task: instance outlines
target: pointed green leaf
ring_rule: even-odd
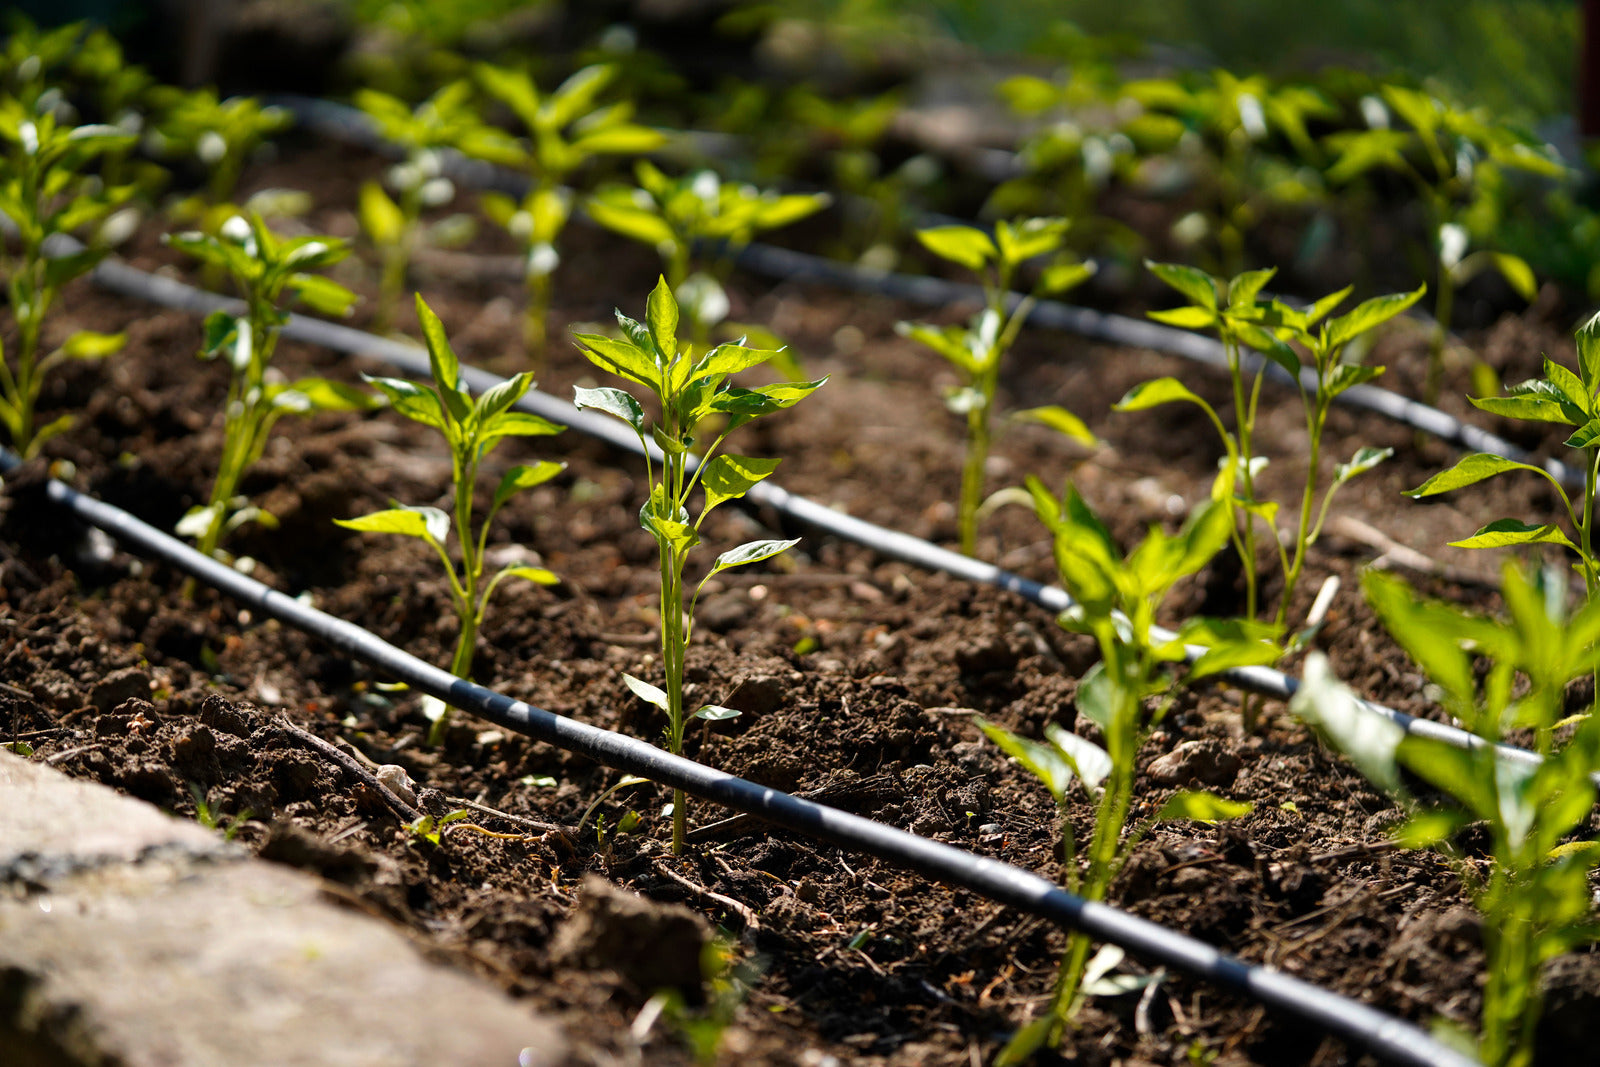
[[[369,181],[362,185],[359,193],[358,214],[360,225],[374,245],[381,247],[392,246],[399,242],[404,232],[405,220],[400,210],[377,182]]]
[[[1194,330],[1209,328],[1217,324],[1219,320],[1215,311],[1200,306],[1184,306],[1176,308],[1146,312],[1147,316],[1154,321],[1179,328]]]
[[[916,231],[917,240],[933,254],[975,272],[981,272],[988,261],[996,257],[998,252],[991,238],[981,230],[965,226],[943,226]]]
[[[603,411],[627,422],[637,431],[642,432],[644,417],[642,406],[631,395],[620,389],[605,387],[593,389],[574,387],[574,404],[579,410],[592,409]]]
[[[501,572],[504,576],[524,579],[542,586],[552,586],[560,583],[560,577],[553,572],[543,568],[525,565],[517,565],[504,568]]]
[[[383,532],[415,537],[441,544],[447,539],[451,523],[449,515],[438,508],[402,506],[347,520],[335,519],[335,524],[346,528],[363,532]]]
[[[126,333],[108,334],[89,331],[78,331],[71,335],[60,350],[67,359],[90,361],[103,359],[119,351],[124,346],[127,337]]]
[[[1576,335],[1580,375],[1589,393],[1593,394],[1600,386],[1600,311],[1579,328]]]
[[[1365,707],[1348,688],[1338,682],[1325,655],[1314,651],[1306,661],[1302,683],[1291,699],[1289,706],[1292,713],[1317,729],[1327,741],[1353,763],[1369,780],[1391,795],[1401,794],[1401,782],[1398,766],[1398,749],[1406,734],[1400,726]]]
[[[1043,783],[1058,803],[1062,801],[1074,778],[1073,771],[1058,748],[1024,738],[987,721],[978,715],[973,721],[986,736],[1010,757],[1014,759]]]
[[[1491,257],[1497,270],[1516,293],[1525,300],[1531,302],[1536,298],[1538,291],[1538,284],[1534,274],[1527,262],[1520,257],[1505,252],[1492,252]]]
[[[1145,266],[1162,281],[1182,294],[1196,306],[1215,312],[1218,308],[1217,279],[1195,268],[1177,264],[1157,263],[1146,259]]]
[[[1375,468],[1393,455],[1394,449],[1388,448],[1361,447],[1349,461],[1336,466],[1334,485],[1341,485],[1362,474]]]
[[[669,710],[668,696],[663,690],[630,674],[623,673],[623,679],[628,689],[641,699],[665,711]]]
[[[1573,408],[1563,397],[1542,391],[1530,391],[1522,394],[1497,397],[1469,398],[1470,403],[1481,410],[1509,418],[1574,425],[1580,424],[1573,417]]]
[[[694,712],[692,718],[710,721],[724,721],[738,717],[742,714],[739,710],[717,705],[708,704],[701,707]]]
[[[1385,322],[1413,306],[1426,292],[1426,284],[1411,292],[1391,294],[1367,300],[1345,315],[1328,321],[1323,330],[1323,345],[1330,351]]]
[[[662,365],[670,364],[678,354],[676,331],[679,323],[679,308],[671,289],[667,284],[664,276],[658,276],[658,282],[648,298],[646,318],[651,338],[660,356]]]
[[[312,310],[321,314],[342,317],[351,312],[358,298],[354,292],[329,278],[318,275],[295,273],[289,279],[287,287],[299,300]]]
[[[596,334],[580,334],[573,335],[591,362],[603,369],[656,390],[660,390],[661,378],[653,352],[643,348],[636,337],[633,343]]]
[[[1492,522],[1478,530],[1472,537],[1449,543],[1453,547],[1477,549],[1494,548],[1540,543],[1558,544],[1576,551],[1577,547],[1560,528],[1552,524],[1527,524],[1508,518]]]
[[[1573,433],[1565,442],[1566,446],[1579,449],[1587,448],[1596,443],[1600,438],[1600,418],[1595,418],[1586,423]]]
[[[411,382],[401,379],[375,377],[363,375],[364,379],[387,397],[396,412],[412,420],[432,427],[449,436],[450,424],[438,395]]]
[[[485,453],[501,438],[511,436],[541,436],[552,435],[563,431],[566,427],[539,416],[519,411],[506,411],[496,416],[480,429],[479,444]]]
[[[1253,804],[1228,800],[1210,792],[1204,791],[1181,791],[1176,793],[1163,805],[1157,816],[1157,820],[1190,820],[1207,823],[1242,817],[1253,811]]]
[[[1205,407],[1205,402],[1176,378],[1165,377],[1142,383],[1134,387],[1113,407],[1113,411],[1124,412],[1140,411],[1171,402],[1186,401]]]
[[[1044,729],[1047,739],[1067,760],[1078,778],[1091,794],[1098,789],[1114,768],[1111,758],[1104,749],[1053,722],[1047,724]]]
[[[1415,498],[1434,495],[1464,487],[1508,471],[1525,470],[1543,474],[1539,468],[1492,454],[1484,453],[1473,453],[1464,457],[1453,467],[1429,478],[1420,487],[1405,491],[1404,495]]]
[[[775,458],[769,459],[723,454],[717,456],[709,462],[701,476],[701,483],[705,493],[704,514],[724,502],[741,497],[753,486],[770,475],[781,461]]]
[[[1012,419],[1039,423],[1053,429],[1073,440],[1090,447],[1097,447],[1099,442],[1083,421],[1065,408],[1053,405],[1013,412]]]
[[[1390,831],[1390,837],[1403,849],[1421,849],[1434,847],[1452,839],[1457,832],[1471,821],[1471,817],[1463,811],[1448,809],[1427,809],[1416,812]]]
[[[561,473],[565,468],[566,464],[552,461],[541,461],[534,464],[514,466],[504,474],[496,490],[491,507],[491,512],[496,511],[511,497],[518,492],[540,485]]]
[[[718,556],[710,573],[714,574],[735,567],[755,563],[778,555],[799,543],[800,538],[788,540],[779,540],[771,539],[748,542],[725,552]]]
[[[449,403],[449,395],[458,391],[460,384],[460,370],[459,361],[450,344],[441,321],[418,292],[415,296],[416,313],[423,333],[430,358],[430,367],[435,383],[445,395],[446,402]]]

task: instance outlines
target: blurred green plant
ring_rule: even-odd
[[[616,79],[617,67],[598,65],[581,69],[543,97],[528,72],[480,64],[474,70],[478,82],[488,93],[509,107],[525,128],[526,136],[513,143],[491,144],[492,161],[524,171],[531,183],[521,203],[501,193],[485,193],[480,200],[486,214],[516,241],[524,259],[527,300],[524,323],[524,342],[531,358],[542,359],[546,341],[553,274],[560,261],[559,238],[569,218],[573,195],[569,185],[574,175],[598,156],[637,155],[652,151],[667,142],[663,133],[632,122],[633,106],[627,99],[602,106],[600,97]]]
[[[896,326],[899,333],[926,346],[947,360],[962,376],[962,384],[946,394],[946,407],[967,422],[967,444],[957,508],[960,551],[975,556],[979,510],[983,499],[1001,365],[1040,296],[1063,294],[1094,274],[1095,264],[1081,262],[1062,248],[1071,222],[1055,217],[998,222],[993,235],[969,226],[946,226],[917,231],[918,241],[932,254],[977,273],[984,289],[985,307],[965,326],[939,327],[924,323],[901,322]],[[1048,424],[1083,445],[1093,447],[1099,443],[1080,418],[1064,408],[1052,405],[1016,412],[1012,418]],[[1030,293],[1013,303],[1012,288],[1024,263],[1043,256],[1051,259],[1038,273]]]
[[[180,535],[193,538],[204,555],[231,560],[219,549],[223,536],[252,521],[271,528],[277,520],[237,492],[243,476],[263,454],[273,425],[284,415],[307,415],[320,411],[360,410],[373,406],[373,400],[359,388],[321,378],[306,378],[291,382],[268,373],[280,332],[288,317],[287,306],[298,300],[319,313],[347,315],[355,300],[353,292],[315,272],[347,257],[348,244],[329,236],[304,236],[283,240],[271,232],[259,214],[229,218],[217,235],[196,231],[167,235],[167,244],[231,275],[246,304],[243,316],[220,310],[206,316],[200,359],[225,358],[231,374],[224,409],[224,444],[207,504],[191,508],[175,528]]]
[[[1430,269],[1436,279],[1435,322],[1423,398],[1429,404],[1437,403],[1457,288],[1482,271],[1494,268],[1523,299],[1532,300],[1538,285],[1525,260],[1494,248],[1508,170],[1550,178],[1565,178],[1567,170],[1542,142],[1515,126],[1492,117],[1485,110],[1456,107],[1429,93],[1389,83],[1360,102],[1368,128],[1344,130],[1329,135],[1324,141],[1335,157],[1327,172],[1329,182],[1339,187],[1373,171],[1390,171],[1405,177],[1416,193],[1425,211]],[[1394,128],[1395,117],[1405,124],[1403,129]],[[1490,246],[1469,252],[1475,244]]]
[[[373,328],[380,333],[390,328],[418,241],[423,211],[447,206],[457,194],[454,184],[443,172],[442,150],[454,149],[480,157],[509,149],[505,135],[482,122],[473,98],[473,83],[458,79],[412,109],[398,98],[374,89],[358,90],[354,102],[372,119],[383,139],[405,150],[406,158],[389,169],[384,181],[396,195],[392,200],[379,182],[366,181],[360,189],[358,218],[362,229],[377,252],[380,263],[379,295],[374,311]],[[430,226],[426,235],[429,244],[447,247],[463,244],[473,236],[475,223],[470,215],[460,214],[447,217]]]
[[[63,286],[92,269],[111,250],[104,233],[108,219],[134,194],[132,186],[108,187],[95,175],[84,172],[97,157],[126,147],[132,138],[118,127],[101,125],[72,126],[60,123],[47,97],[39,96],[30,107],[15,98],[0,99],[0,140],[5,141],[7,165],[0,175],[0,210],[15,229],[14,243],[6,240],[0,254],[9,304],[18,333],[11,361],[0,350],[0,417],[13,447],[26,458],[36,454],[45,441],[71,427],[74,416],[63,415],[42,426],[36,425],[36,408],[47,372],[68,360],[100,360],[119,351],[125,337],[78,330],[57,349],[40,356],[42,325]],[[74,234],[85,234],[87,245],[72,239]]]
[[[1063,849],[1062,876],[1068,890],[1092,901],[1101,901],[1138,844],[1158,821],[1180,819],[1211,822],[1246,815],[1252,807],[1206,792],[1178,792],[1129,832],[1138,752],[1172,706],[1175,687],[1233,667],[1270,662],[1278,655],[1264,628],[1248,620],[1190,619],[1173,639],[1157,639],[1152,632],[1158,610],[1177,582],[1203,568],[1228,541],[1233,525],[1227,504],[1213,499],[1197,509],[1176,537],[1152,527],[1145,540],[1126,557],[1072,484],[1058,498],[1031,476],[1027,486],[1036,514],[1050,532],[1060,580],[1076,604],[1057,619],[1062,628],[1095,638],[1103,660],[1078,682],[1077,711],[1100,730],[1101,745],[1055,723],[1045,726],[1045,742],[1030,740],[978,717],[975,721],[986,736],[1043,783],[1056,801]],[[995,1062],[1004,1066],[1026,1063],[1039,1049],[1057,1046],[1085,996],[1097,991],[1085,985],[1091,941],[1086,934],[1071,932],[1048,1008],[1014,1035]],[[1096,806],[1094,828],[1085,858],[1077,853],[1070,815],[1075,783]],[[1210,646],[1186,671],[1183,667],[1188,643]]]
[[[289,127],[293,117],[282,108],[262,106],[256,98],[237,96],[221,100],[212,88],[189,91],[161,85],[149,91],[151,101],[160,116],[146,142],[157,156],[197,163],[208,173],[205,196],[182,201],[173,212],[179,220],[196,222],[203,232],[213,233],[239,210],[231,204],[243,167],[267,139]]]
[[[1533,1062],[1541,1007],[1541,969],[1553,958],[1600,938],[1590,887],[1591,874],[1600,864],[1600,841],[1567,839],[1585,826],[1597,797],[1593,776],[1600,767],[1600,721],[1592,703],[1578,715],[1566,715],[1568,683],[1600,670],[1600,598],[1568,613],[1564,579],[1558,572],[1532,578],[1508,562],[1501,583],[1507,619],[1485,618],[1448,603],[1423,600],[1402,580],[1370,570],[1362,578],[1368,600],[1395,640],[1425,671],[1445,712],[1484,743],[1466,748],[1412,733],[1374,713],[1334,678],[1325,657],[1314,654],[1290,706],[1405,810],[1407,817],[1392,832],[1402,848],[1435,848],[1453,869],[1479,912],[1485,960],[1481,1025],[1476,1041],[1447,1023],[1442,1028],[1490,1067],[1529,1067]],[[1512,730],[1531,732],[1539,763],[1512,763],[1496,750]],[[1421,804],[1407,786],[1402,769],[1434,790],[1439,799]],[[1562,745],[1557,734],[1573,728]]]
[[[599,225],[656,249],[664,265],[666,278],[679,305],[688,312],[692,343],[704,346],[710,329],[727,317],[730,306],[722,280],[736,252],[760,233],[792,224],[826,207],[831,202],[827,194],[780,194],[722,180],[713,170],[701,170],[673,180],[646,160],[634,167],[638,186],[604,185],[584,203],[589,214]],[[714,253],[720,264],[690,273],[697,257]]]

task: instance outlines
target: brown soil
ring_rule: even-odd
[[[442,815],[470,800],[513,817],[570,828],[618,775],[586,760],[465,720],[429,751],[416,696],[383,689],[384,678],[204,590],[185,600],[180,575],[121,553],[105,555],[30,494],[39,470],[10,479],[0,556],[0,728],[55,766],[192,817],[196,793],[254,849],[324,873],[332,894],[403,925],[438,952],[490,976],[569,1027],[587,1063],[624,1062],[642,1051],[629,1026],[657,986],[694,983],[682,966],[701,934],[677,913],[578,903],[593,872],[659,902],[685,904],[718,925],[755,977],[722,1041],[725,1063],[983,1063],[1048,994],[1063,935],[976,898],[760,825],[732,828],[675,861],[663,846],[665,790],[633,786],[598,805],[610,827],[632,809],[642,820],[633,834],[561,833],[475,812],[488,837],[456,827],[434,846],[401,826],[379,797],[277,724],[277,714],[411,774],[423,809]],[[872,778],[841,804],[897,826],[1047,873],[1056,870],[1049,796],[977,734],[970,711],[1035,736],[1047,721],[1074,722],[1074,689],[1092,651],[1032,605],[802,531],[805,541],[782,562],[710,585],[688,671],[694,696],[742,709],[742,717],[690,733],[688,755],[767,785],[801,791]],[[1256,804],[1254,814],[1225,826],[1167,825],[1142,844],[1112,898],[1136,913],[1417,1021],[1475,1019],[1481,958],[1475,921],[1448,870],[1430,856],[1386,850],[1387,801],[1276,708],[1255,737],[1242,734],[1236,693],[1210,687],[1185,695],[1145,753],[1145,763],[1196,741],[1224,795]],[[572,433],[496,452],[494,470],[534,455],[567,460],[565,476],[509,505],[492,537],[496,552],[535,557],[564,577],[558,588],[506,587],[492,611],[475,669],[481,683],[583,721],[653,739],[662,724],[622,688],[621,671],[654,676],[654,542],[639,528],[640,464]],[[785,457],[778,482],[854,515],[948,544],[962,444],[938,394],[948,375],[934,357],[893,334],[893,323],[924,312],[885,301],[735,279],[735,318],[768,324],[832,381],[810,401],[741,433],[736,451]],[[330,522],[399,501],[437,503],[450,475],[440,443],[386,413],[286,422],[243,488],[282,523],[231,544],[259,561],[258,576],[429,660],[446,663],[455,631],[437,564],[417,543],[345,532]],[[85,412],[80,426],[51,452],[74,463],[79,485],[165,529],[206,493],[219,443],[223,369],[195,361],[196,320],[79,286],[66,294],[52,329],[128,330],[126,355],[55,378],[46,406]],[[1033,426],[1007,428],[992,463],[994,488],[1035,473],[1057,486],[1069,474],[1125,541],[1203,500],[1220,451],[1206,422],[1186,409],[1112,416],[1109,406],[1139,380],[1175,373],[1223,405],[1225,381],[1165,356],[1034,333],[1014,353],[1003,405],[1060,402],[1086,417],[1107,445],[1091,455]],[[1360,1058],[1301,1024],[1183,978],[1168,978],[1148,997],[1093,1001],[1063,1054],[1075,1063],[1346,1063]],[[1492,518],[1550,511],[1543,481],[1502,477],[1477,494],[1422,506],[1397,495],[1450,461],[1449,450],[1369,417],[1337,414],[1325,473],[1363,443],[1394,446],[1396,458],[1344,492],[1338,510],[1451,567],[1453,580],[1417,578],[1424,592],[1490,608],[1497,560],[1441,547]],[[1368,541],[1334,531],[1314,551],[1296,618],[1331,574],[1344,582],[1319,642],[1358,691],[1411,713],[1430,714],[1419,673],[1390,643],[1359,596],[1357,575],[1378,553]],[[521,366],[515,285],[421,270],[416,278],[465,360],[504,372]],[[649,254],[609,236],[573,229],[552,333],[641,304],[656,273]],[[301,145],[252,176],[252,185],[309,188],[320,205],[309,225],[350,236],[357,183],[379,165],[361,154]],[[1546,1062],[1578,1062],[1592,1047],[1600,960],[1582,952],[1554,967]],[[1504,380],[1527,375],[1543,350],[1570,359],[1570,336],[1533,320],[1506,320],[1477,341]],[[1028,576],[1049,580],[1049,544],[1023,509],[1003,509],[988,525],[980,553]],[[1283,498],[1306,449],[1297,404],[1272,394],[1259,436],[1270,489]],[[1241,611],[1237,565],[1221,559],[1173,598],[1172,615]],[[1423,338],[1402,328],[1378,346],[1389,386],[1411,390],[1422,376]],[[371,365],[285,342],[280,367],[349,379]],[[776,516],[723,509],[709,525],[712,546],[773,532]],[[564,396],[592,371],[566,344],[555,344],[541,384]],[[642,1039],[646,1062],[690,1062],[686,1046],[662,1023]],[[130,252],[136,265],[191,273],[148,230]],[[1142,776],[1138,805],[1152,811],[1172,788]],[[351,261],[341,278],[370,293],[369,268]],[[726,814],[698,803],[691,822],[714,823]],[[486,233],[472,252],[510,251]]]

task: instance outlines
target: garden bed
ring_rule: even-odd
[[[600,805],[610,826],[631,808],[644,818],[632,835],[538,829],[480,812],[475,820],[518,841],[452,831],[436,847],[403,828],[379,800],[272,721],[279,710],[306,729],[409,771],[423,808],[442,815],[466,801],[566,829],[620,776],[588,761],[464,719],[431,751],[416,695],[384,691],[384,678],[203,589],[186,602],[180,575],[121,555],[99,556],[27,491],[39,468],[9,481],[0,557],[0,726],[64,772],[100,779],[174,811],[195,814],[192,783],[222,820],[248,813],[237,839],[325,873],[354,904],[386,915],[560,1019],[594,1062],[633,1054],[630,1026],[648,994],[632,958],[559,963],[549,948],[591,870],[659,901],[684,902],[724,927],[761,972],[724,1039],[724,1056],[763,1063],[983,1061],[1049,993],[1062,935],[977,898],[756,824],[716,830],[682,861],[664,848],[663,789],[633,786]],[[1054,871],[1052,800],[970,725],[973,711],[1032,736],[1048,720],[1072,726],[1074,689],[1094,650],[1017,597],[875,558],[867,549],[794,530],[806,539],[784,562],[723,577],[705,599],[688,673],[695,698],[741,709],[742,717],[690,730],[687,755],[763,784],[800,793],[1047,874]],[[1112,893],[1112,902],[1223,948],[1415,1020],[1476,1018],[1480,964],[1475,916],[1436,856],[1388,849],[1389,802],[1284,714],[1245,737],[1235,692],[1217,686],[1186,695],[1147,750],[1137,797],[1150,806],[1192,780],[1256,807],[1226,826],[1166,825],[1146,841]],[[587,722],[654,739],[662,723],[621,686],[621,671],[655,678],[655,543],[639,526],[641,464],[572,433],[496,453],[507,466],[530,454],[569,462],[565,476],[508,505],[490,543],[506,559],[527,551],[564,578],[556,588],[506,587],[489,617],[474,675],[497,690]],[[740,452],[784,457],[777,483],[866,520],[949,544],[962,455],[956,424],[940,403],[938,361],[892,331],[925,310],[822,290],[735,280],[733,318],[765,324],[793,342],[810,373],[833,375],[814,400],[741,432]],[[455,629],[437,563],[415,542],[358,536],[332,524],[388,502],[434,503],[448,490],[449,458],[414,425],[380,414],[285,423],[243,488],[282,522],[231,545],[260,561],[258,576],[433,662],[447,663]],[[129,349],[105,365],[58,376],[47,405],[86,411],[78,428],[47,451],[75,464],[77,484],[167,530],[206,492],[218,448],[225,370],[195,361],[199,321],[78,285],[67,292],[51,329],[128,330]],[[1222,405],[1227,381],[1169,358],[1030,330],[1002,383],[1004,407],[1060,402],[1085,418],[1107,446],[1090,454],[1035,426],[1007,429],[991,465],[993,488],[1036,474],[1055,487],[1069,474],[1125,544],[1152,522],[1173,525],[1208,493],[1219,450],[1200,414],[1109,415],[1110,406],[1140,380],[1171,373]],[[1342,460],[1362,445],[1394,446],[1396,458],[1341,493],[1338,513],[1448,566],[1448,578],[1415,578],[1426,593],[1491,608],[1495,561],[1442,547],[1499,515],[1545,514],[1553,503],[1538,479],[1491,481],[1474,498],[1424,506],[1398,496],[1452,460],[1448,449],[1372,417],[1338,413],[1324,454]],[[1094,1000],[1066,1047],[1078,1062],[1349,1062],[1355,1057],[1303,1026],[1177,977],[1149,996]],[[1359,596],[1356,574],[1381,551],[1349,525],[1335,528],[1314,551],[1293,617],[1302,618],[1326,575],[1344,581],[1318,643],[1357,692],[1410,714],[1430,714],[1421,674],[1388,640]],[[504,373],[521,369],[518,285],[472,268],[511,251],[486,234],[465,257],[423,263],[415,278],[465,361]],[[575,231],[558,282],[555,326],[640,311],[657,269],[649,253],[592,231]],[[382,163],[357,151],[292,142],[246,184],[311,189],[318,204],[310,230],[352,236],[357,185]],[[1545,1015],[1547,1063],[1582,1056],[1600,979],[1593,952],[1562,960]],[[1532,319],[1505,321],[1474,342],[1504,381],[1536,374],[1541,351],[1570,362],[1570,339]],[[1054,578],[1045,532],[1021,509],[1004,509],[987,525],[980,554],[1039,581]],[[1268,406],[1257,448],[1274,458],[1266,488],[1280,497],[1305,446],[1295,405]],[[1173,598],[1174,616],[1242,612],[1242,582],[1222,558]],[[1416,390],[1426,361],[1426,337],[1401,326],[1378,345],[1387,387]],[[285,341],[278,366],[348,380],[379,365]],[[722,509],[708,522],[708,542],[726,547],[770,529],[777,516]],[[592,373],[574,349],[556,342],[539,386],[561,397]],[[129,254],[140,267],[189,270],[147,230]],[[645,1040],[651,1063],[689,1056],[660,1028]],[[316,848],[286,848],[284,822],[321,839]],[[341,279],[371,294],[362,266]],[[724,815],[697,803],[698,824]]]

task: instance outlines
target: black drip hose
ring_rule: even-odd
[[[1149,963],[1179,971],[1256,999],[1358,1045],[1391,1062],[1422,1067],[1473,1067],[1475,1061],[1439,1043],[1414,1026],[1355,1001],[1274,970],[1232,958],[1203,943],[1107,905],[1084,900],[1037,874],[733,776],[663,751],[644,742],[560,716],[458,678],[399,649],[358,626],[329,615],[247,577],[123,511],[51,479],[44,489],[49,500],[140,552],[167,563],[225,593],[247,608],[295,627],[421,691],[496,724],[604,764],[916,872],[1121,947]],[[20,463],[15,453],[0,449],[0,474]]]
[[[1056,614],[1074,605],[1070,596],[1058,587],[1043,584],[898,531],[881,527],[784,490],[769,479],[753,486],[745,496],[753,504],[770,507],[797,522],[869,548],[883,556],[966,580],[1007,590]],[[370,335],[356,329],[296,314],[285,325],[282,335],[342,352],[376,358],[414,377],[426,380],[432,375],[426,352],[416,345]],[[240,312],[241,303],[158,275],[152,275],[115,260],[105,260],[94,271],[95,282],[112,291],[201,315],[224,307]],[[616,419],[591,411],[580,411],[566,401],[532,389],[515,405],[518,409],[561,423],[630,454],[640,454],[640,440]],[[1479,748],[1486,743],[1474,734],[1431,720],[1417,718],[1376,703],[1363,702],[1371,711],[1399,725],[1406,733],[1434,738],[1460,748]],[[1299,687],[1299,679],[1268,667],[1244,667],[1223,672],[1220,677],[1243,690],[1286,702]],[[462,365],[461,374],[474,392],[482,392],[505,380],[484,370]],[[1504,744],[1496,746],[1502,758],[1515,762],[1537,764],[1538,754]],[[1153,633],[1163,641],[1176,636],[1158,627]]]
[[[813,283],[935,307],[984,303],[981,287],[936,278],[879,271],[761,243],[752,243],[736,250],[737,266],[778,280]],[[1229,365],[1221,342],[1198,333],[1051,300],[1039,300],[1032,309],[1026,322],[1122,346],[1152,350],[1223,370]],[[1585,473],[1554,458],[1541,459],[1507,440],[1432,407],[1372,385],[1356,385],[1335,398],[1335,403],[1382,416],[1470,451],[1489,453],[1541,467],[1564,484],[1582,487]],[[294,114],[298,123],[314,132],[392,156],[402,151],[383,139],[363,112],[345,105],[308,97],[284,96],[277,101]],[[521,173],[453,153],[443,153],[445,171],[464,184],[523,196],[529,183]],[[1248,351],[1242,360],[1247,373],[1254,374],[1264,366],[1267,379],[1289,388],[1296,385],[1288,372]],[[1314,391],[1316,374],[1308,369],[1301,373],[1301,387]],[[1013,308],[1023,297],[1014,292],[1009,298]]]

